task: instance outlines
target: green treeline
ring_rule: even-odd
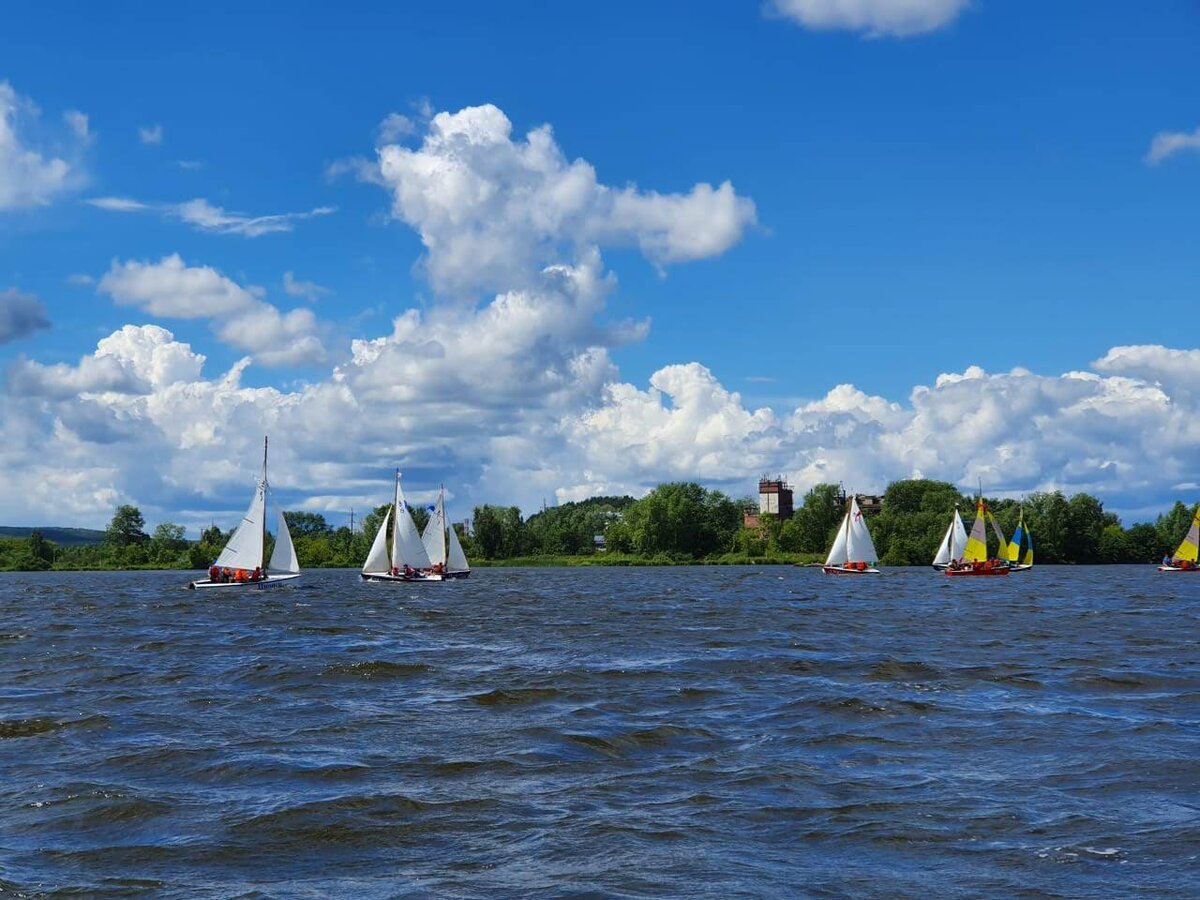
[[[597,498],[546,509],[523,521],[517,507],[480,506],[474,510],[474,545],[481,560],[504,560],[591,554],[616,557],[615,561],[646,560],[665,562],[716,561],[811,561],[824,558],[845,513],[838,485],[819,484],[807,493],[789,521],[762,515],[759,528],[743,527],[743,512],[757,510],[756,500],[737,501],[691,482],[660,485],[639,501],[628,497]],[[1124,529],[1115,515],[1104,511],[1102,501],[1083,492],[1068,498],[1058,491],[1033,493],[1022,501],[984,499],[1009,538],[1022,512],[1034,539],[1037,563],[1141,563],[1157,561],[1178,545],[1190,524],[1192,509],[1179,502],[1153,524],[1143,523]],[[865,515],[883,565],[929,565],[946,530],[956,504],[969,530],[975,514],[975,499],[946,482],[917,479],[892,482],[885,491],[882,512]],[[603,549],[592,549],[595,537],[603,536]],[[996,552],[995,540],[989,533],[991,551]]]
[[[838,486],[821,483],[808,492],[789,521],[762,515],[759,528],[743,527],[743,512],[756,511],[756,500],[737,500],[694,483],[662,484],[638,501],[630,497],[601,497],[541,510],[525,519],[518,507],[476,506],[470,528],[454,524],[469,561],[483,564],[517,560],[530,563],[573,562],[607,564],[706,562],[807,562],[824,559],[844,512]],[[1004,531],[1010,538],[1021,513],[1033,535],[1037,563],[1149,563],[1176,549],[1191,523],[1192,509],[1179,502],[1155,521],[1124,528],[1098,499],[1082,492],[1069,497],[1057,492],[1037,492],[1021,500],[985,500]],[[148,535],[143,516],[136,506],[118,506],[100,544],[66,546],[45,540],[37,530],[25,539],[0,539],[0,570],[165,568],[204,569],[214,561],[231,534],[210,526],[197,541],[184,540],[184,526],[164,522]],[[969,530],[976,502],[949,483],[919,479],[893,482],[885,491],[882,511],[865,516],[883,565],[929,565],[957,504]],[[322,515],[308,512],[285,512],[301,567],[361,567],[388,506],[383,504],[364,518],[361,530],[331,527]],[[410,509],[419,530],[425,526],[429,513],[416,507]],[[267,557],[273,548],[273,536],[268,536]],[[991,534],[989,550],[997,551]]]

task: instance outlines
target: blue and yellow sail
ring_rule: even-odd
[[[1018,525],[1007,548],[1006,555],[1010,563],[1032,566],[1034,561],[1033,542],[1032,535],[1025,524],[1022,511]],[[1020,558],[1021,545],[1023,540],[1026,544],[1025,558]]]

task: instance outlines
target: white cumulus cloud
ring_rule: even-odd
[[[908,37],[935,31],[951,23],[969,4],[969,0],[769,0],[768,9],[805,27],[816,30],[846,30],[862,32],[871,37]]]
[[[547,125],[535,128],[522,139],[513,139],[511,122],[498,107],[486,105],[434,115],[418,149],[391,143],[378,149],[378,166],[356,166],[361,176],[386,186],[392,196],[392,215],[417,230],[426,248],[426,268],[434,288],[447,293],[509,289],[521,285],[542,268],[572,254],[579,246],[630,245],[639,247],[651,262],[666,264],[719,255],[738,242],[756,218],[754,202],[738,195],[728,181],[715,188],[702,182],[683,195],[641,191],[633,186],[614,188],[601,184],[593,167],[582,159],[568,160]]]
[[[155,263],[133,260],[122,263],[115,261],[98,283],[98,290],[110,296],[120,305],[131,306],[158,317],[212,320],[218,336],[230,345],[253,355],[259,361],[269,365],[316,365],[325,362],[326,352],[319,335],[319,323],[310,309],[300,309],[284,312],[260,299],[261,289],[243,287],[211,267],[187,265],[177,253]]]

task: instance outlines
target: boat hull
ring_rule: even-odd
[[[1006,576],[1010,574],[1010,568],[1007,566],[997,566],[989,568],[964,568],[960,569],[948,568],[944,571],[945,576],[956,577],[993,577]]]
[[[1200,572],[1200,567],[1193,566],[1188,568],[1184,568],[1176,566],[1166,565],[1158,565],[1158,571],[1163,572],[1186,572],[1190,573],[1195,572]]]
[[[869,567],[862,569],[838,566],[824,565],[822,568],[823,573],[829,575],[852,575],[881,574],[877,568]]]
[[[1033,568],[1033,564],[1015,564],[1010,567],[1011,572],[1021,572],[1030,570]]]
[[[263,579],[256,581],[244,581],[214,582],[209,579],[202,579],[191,582],[186,586],[191,590],[239,590],[256,588],[263,589],[277,585],[281,583],[299,578],[301,573],[289,573],[285,574],[272,574]]]
[[[361,573],[361,580],[366,581],[378,582],[407,583],[439,582],[455,576],[449,574],[431,573],[420,573],[393,575],[386,573]]]

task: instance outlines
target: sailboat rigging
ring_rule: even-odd
[[[279,509],[276,542],[269,562],[264,566],[266,506],[268,492],[267,465],[268,440],[265,436],[262,470],[255,493],[245,514],[218,557],[209,569],[209,577],[189,582],[188,589],[264,587],[300,577],[300,569],[283,510]]]

